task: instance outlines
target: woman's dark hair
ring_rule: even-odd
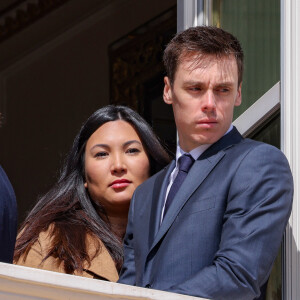
[[[41,197],[20,228],[21,233],[17,240],[15,249],[14,260],[18,261],[23,253],[25,259],[31,247],[37,240],[40,232],[47,230],[51,224],[55,225],[51,228],[52,244],[47,255],[44,260],[50,256],[57,258],[64,263],[65,272],[71,274],[76,270],[82,273],[83,269],[83,262],[87,261],[90,265],[91,260],[86,251],[87,246],[85,241],[87,232],[101,240],[111,255],[118,270],[121,266],[123,261],[122,244],[118,237],[112,232],[107,218],[103,207],[97,202],[92,200],[84,186],[85,179],[84,160],[86,143],[92,134],[102,125],[110,121],[123,120],[129,123],[133,126],[140,138],[150,161],[150,174],[153,174],[169,162],[169,157],[150,127],[141,116],[128,107],[109,105],[98,110],[90,116],[81,128],[73,143],[72,147],[65,160],[60,177],[57,182],[48,193]],[[100,242],[97,250],[100,251]]]

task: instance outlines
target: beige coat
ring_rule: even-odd
[[[49,257],[43,262],[42,261],[47,254],[49,250],[49,246],[51,245],[51,239],[50,235],[51,229],[51,225],[48,230],[40,233],[39,237],[35,244],[30,249],[27,256],[24,261],[24,254],[20,257],[18,261],[14,263],[19,265],[47,270],[52,271],[58,272],[65,273],[63,266],[63,262],[59,261],[57,258]],[[77,271],[74,272],[74,275],[82,276],[91,278],[102,279],[114,282],[118,281],[118,273],[114,262],[111,256],[106,248],[102,242],[100,241],[101,248],[99,254],[91,260],[91,265],[89,266],[85,261],[84,266],[84,270],[82,274]],[[96,242],[94,238],[89,235],[87,237],[88,253],[90,257],[93,257],[96,251]]]

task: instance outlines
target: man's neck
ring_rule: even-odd
[[[196,147],[189,151],[184,151],[180,146],[180,140],[178,140],[177,145],[176,155],[176,159],[177,161],[179,157],[185,153],[188,153],[192,155],[192,156],[195,160],[206,150],[212,145],[210,144],[203,144]],[[230,132],[233,128],[233,127],[232,123],[229,128],[223,136],[224,136]]]

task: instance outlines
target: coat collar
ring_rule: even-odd
[[[224,150],[242,141],[244,139],[243,138],[236,128],[235,125],[232,130],[221,138],[216,142],[209,147],[198,159],[198,160],[207,159],[222,150]]]
[[[88,254],[91,259],[90,265],[87,264],[87,262],[84,262],[84,271],[93,276],[94,277],[98,277],[107,279],[108,281],[115,282],[118,280],[118,273],[114,262],[112,258],[107,249],[101,240],[97,239],[89,234],[87,234],[86,241],[87,248]],[[97,248],[99,242],[100,248],[99,253],[97,253]]]

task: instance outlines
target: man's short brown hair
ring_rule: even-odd
[[[164,51],[163,60],[168,78],[173,86],[176,71],[178,66],[182,61],[184,59],[193,55],[199,55],[199,60],[201,60],[201,56],[211,55],[220,58],[233,55],[236,59],[238,70],[238,84],[242,83],[243,71],[243,51],[239,41],[231,34],[218,27],[208,26],[199,26],[195,27],[192,27],[184,31],[177,34],[169,43]]]

